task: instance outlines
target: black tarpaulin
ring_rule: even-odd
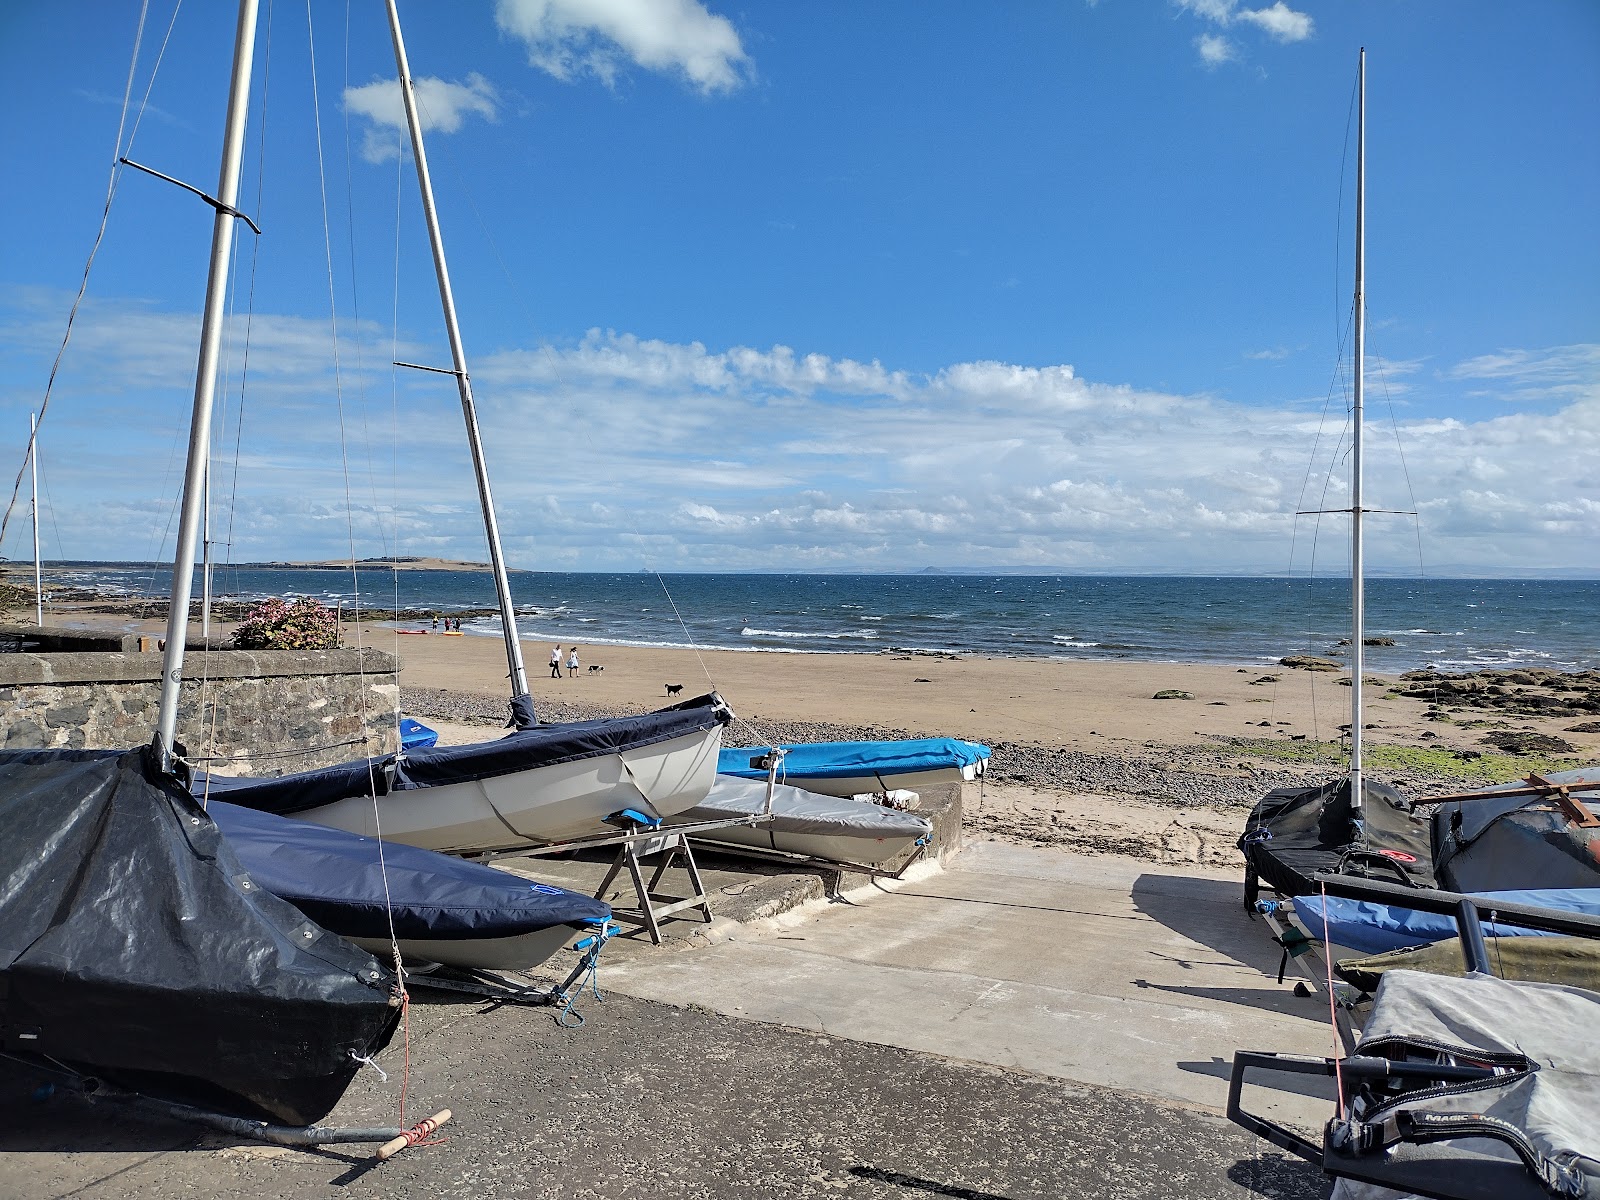
[[[387,1043],[400,1014],[389,1002],[393,978],[371,956],[315,925],[295,908],[251,882],[214,823],[177,783],[154,772],[146,751],[0,751],[0,1014],[0,1045],[45,1056],[126,1087],[237,1115],[298,1125],[318,1121],[330,1111],[359,1067],[353,1055],[373,1055]]]
[[[1412,813],[1409,802],[1394,788],[1369,780],[1363,780],[1360,832],[1353,821],[1349,778],[1313,787],[1275,789],[1257,803],[1238,843],[1247,860],[1247,903],[1253,901],[1258,877],[1282,895],[1302,895],[1317,891],[1311,877],[1318,871],[1347,871],[1395,881],[1397,869],[1418,886],[1434,886],[1428,820]]]

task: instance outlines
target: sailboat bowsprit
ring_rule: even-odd
[[[0,756],[0,990],[0,1039],[6,1052],[40,1056],[137,1091],[245,1117],[301,1125],[319,1121],[333,1108],[361,1063],[385,1047],[399,1020],[392,975],[371,956],[310,922],[300,911],[253,883],[211,818],[177,782],[159,772],[150,749],[123,751],[0,751]]]

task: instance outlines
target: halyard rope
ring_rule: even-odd
[[[360,586],[351,499],[338,330],[337,303],[326,186],[326,171],[322,137],[313,17],[311,0],[307,0],[306,13],[315,137],[334,359],[334,383],[350,562],[356,616],[355,629],[361,720],[365,730],[369,717],[359,600]],[[366,760],[369,795],[372,801],[376,849],[385,898],[385,910],[396,977],[396,996],[400,1004],[405,1051],[405,1065],[402,1077],[397,1124],[404,1126],[404,1106],[409,1084],[409,1001],[402,958],[394,925],[392,898],[387,874],[376,775],[371,755]]]

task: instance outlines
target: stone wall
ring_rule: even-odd
[[[191,759],[214,758],[220,773],[274,775],[304,770],[397,749],[398,662],[393,656],[373,649],[316,651],[215,650],[186,656],[176,735]],[[156,652],[71,652],[0,653],[0,742],[6,749],[47,747],[124,748],[150,741],[159,703],[162,655]]]

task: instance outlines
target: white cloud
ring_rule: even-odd
[[[642,559],[673,569],[815,568],[912,570],[933,562],[955,565],[1189,571],[1274,570],[1287,566],[1297,508],[1336,508],[1348,494],[1338,412],[1324,429],[1298,396],[1262,407],[1084,379],[1071,365],[957,361],[927,374],[781,347],[722,349],[595,330],[576,343],[482,354],[473,375],[509,560],[529,568],[634,569]],[[483,555],[455,390],[446,379],[401,372],[398,420],[389,417],[388,336],[370,325],[344,331],[345,448],[341,454],[326,322],[257,313],[233,534],[235,561],[348,553],[342,460],[351,462],[358,551]],[[1487,419],[1396,417],[1404,466],[1386,420],[1367,444],[1367,502],[1382,509],[1420,509],[1427,562],[1492,569],[1600,562],[1600,502],[1575,482],[1600,452],[1600,345],[1500,351],[1415,377],[1425,389],[1478,386],[1511,396],[1532,385],[1564,389],[1554,409],[1519,408]],[[174,498],[197,318],[125,304],[86,309],[43,436],[65,557],[149,557]],[[14,302],[0,339],[13,378],[35,369],[52,312],[14,321]],[[1374,520],[1371,557],[1376,569],[1415,567],[1417,539],[1407,519]],[[1319,535],[1342,554],[1341,523],[1328,519]],[[1320,435],[1319,463],[1302,495],[1308,457]],[[428,353],[402,344],[400,358]]]
[[[1241,24],[1252,25],[1280,43],[1292,43],[1306,40],[1314,34],[1314,21],[1309,15],[1289,8],[1283,0],[1277,0],[1270,6],[1258,9],[1240,8],[1236,0],[1172,0],[1176,7],[1222,28],[1236,27]],[[1194,40],[1203,65],[1211,69],[1241,59],[1240,48],[1235,42],[1217,33],[1204,33]]]
[[[531,64],[565,82],[589,72],[611,87],[627,61],[645,69],[679,75],[704,94],[731,91],[744,84],[752,65],[730,20],[711,13],[696,0],[498,0],[495,17],[501,29],[526,43]]]
[[[1195,43],[1202,62],[1209,68],[1214,69],[1228,62],[1237,60],[1238,54],[1237,49],[1227,37],[1207,33],[1196,37]]]
[[[424,77],[413,80],[420,120],[425,133],[453,133],[458,131],[470,115],[493,121],[498,113],[498,94],[492,83],[474,71],[462,82],[452,82],[434,77]],[[392,159],[399,154],[406,123],[403,101],[398,79],[385,79],[346,89],[344,98],[347,109],[370,122],[364,129],[362,155],[368,162],[380,162]]]
[[[1310,15],[1292,10],[1281,0],[1277,0],[1271,7],[1256,10],[1242,9],[1235,14],[1235,19],[1256,25],[1278,41],[1286,43],[1302,41],[1311,37],[1314,31],[1314,24]]]

